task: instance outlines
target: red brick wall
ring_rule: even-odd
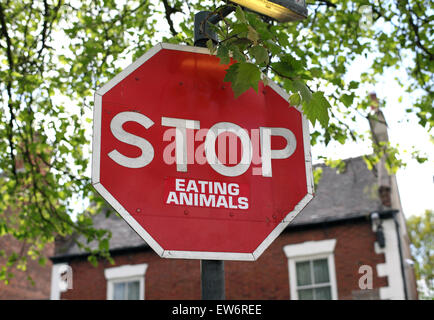
[[[374,272],[373,287],[377,288],[387,286],[387,279],[376,277],[376,265],[384,262],[384,255],[377,255],[374,251],[375,236],[372,231],[369,222],[336,225],[308,230],[290,231],[284,233],[265,251],[257,262],[239,262],[229,261],[225,262],[226,299],[289,299],[289,280],[287,259],[283,251],[284,245],[316,240],[337,239],[334,255],[339,299],[352,299],[352,290],[359,290],[358,283],[360,276],[358,272],[359,266],[366,264],[371,266]],[[84,260],[74,260],[70,262],[73,272],[73,289],[62,294],[62,299],[106,299],[106,281],[104,277],[104,269],[125,264],[133,264],[148,263],[145,281],[145,299],[200,299],[200,262],[195,260],[161,259],[151,249],[149,251],[134,253],[114,257],[116,264],[112,265],[102,261],[96,269]]]
[[[24,272],[15,268],[11,269],[14,275],[7,286],[3,281],[0,281],[0,300],[6,299],[10,300],[17,299],[50,299],[51,277],[51,267],[52,265],[48,257],[52,256],[54,253],[54,245],[50,244],[44,250],[44,254],[47,258],[47,262],[45,266],[42,266],[38,264],[37,260],[32,260],[28,257],[27,270]],[[25,252],[28,245],[23,246],[22,242],[16,240],[9,236],[4,236],[0,238],[0,248],[6,251],[7,255],[13,252]],[[0,267],[4,266],[6,262],[5,258],[0,258]],[[35,283],[34,285],[26,279],[29,275]]]
[[[69,263],[73,271],[73,289],[63,293],[61,299],[106,299],[107,284],[104,274],[104,269],[119,266],[126,264],[136,264],[147,263],[148,267],[145,277],[145,299],[200,299],[200,262],[196,260],[176,260],[162,259],[151,250],[145,252],[133,253],[114,257],[116,263],[113,265],[105,261],[99,263],[96,268],[86,261],[80,260],[74,260]]]

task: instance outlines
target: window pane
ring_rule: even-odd
[[[128,300],[139,300],[140,296],[139,291],[140,293],[140,283],[139,281],[135,281],[133,282],[129,282],[128,285]]]
[[[303,290],[298,290],[298,299],[301,300],[313,300],[313,289],[301,289]]]
[[[323,287],[314,289],[315,291],[315,300],[331,300],[331,287],[327,286],[328,287]]]
[[[305,261],[307,262],[296,262],[296,266],[297,284],[299,286],[312,284],[311,275],[310,265],[310,261]]]
[[[125,298],[125,283],[114,283],[113,288],[114,288],[113,297],[114,300],[124,300]]]
[[[325,283],[329,282],[329,276],[328,263],[327,259],[322,259],[318,260],[314,260],[313,262],[314,274],[314,283]]]

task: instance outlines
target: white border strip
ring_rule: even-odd
[[[185,251],[167,250],[163,253],[162,257],[167,258],[177,258],[190,259],[213,260],[229,260],[248,261],[252,261],[256,260],[255,256],[250,253],[242,253],[220,252],[193,251]]]
[[[310,144],[309,125],[300,108],[296,108],[302,115],[302,125],[304,148],[306,170],[307,194],[285,217],[258,247],[253,253],[210,252],[198,251],[186,251],[164,250],[151,236],[127,211],[108,191],[100,182],[101,139],[100,135],[101,129],[102,101],[102,96],[162,49],[174,50],[204,54],[209,54],[209,50],[205,48],[187,46],[163,43],[159,43],[144,54],[112,79],[101,88],[95,92],[95,96],[92,155],[92,183],[94,187],[98,192],[122,217],[133,229],[160,257],[169,258],[223,260],[253,261],[258,259],[260,255],[264,252],[303,208],[310,202],[313,197],[313,178],[310,148]],[[283,98],[288,102],[289,96],[283,89],[269,78],[269,86],[279,94]]]
[[[310,142],[309,123],[307,119],[301,111],[300,112],[302,116],[303,136],[304,149],[305,157],[306,181],[308,194],[312,195],[312,198],[314,195],[314,180],[313,175],[312,162]]]
[[[95,92],[94,103],[93,127],[92,148],[92,157],[91,178],[92,184],[98,183],[100,180],[100,157],[101,149],[100,151],[101,145],[101,127],[102,105],[102,96]]]
[[[190,52],[202,54],[206,54],[210,55],[210,53],[208,49],[207,48],[199,47],[195,47],[183,45],[174,44],[166,43],[161,43],[162,48],[164,49],[180,51],[186,52]]]

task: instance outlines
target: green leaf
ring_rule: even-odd
[[[249,25],[248,27],[248,31],[247,38],[251,41],[252,41],[254,45],[257,45],[259,38],[259,36],[255,29]]]
[[[231,82],[233,91],[236,98],[246,91],[250,88],[253,88],[257,93],[258,89],[258,84],[260,80],[261,76],[261,72],[257,66],[251,63],[235,63],[228,69],[224,81],[227,82]]]
[[[242,22],[243,23],[247,23],[247,22],[244,12],[240,6],[237,6],[236,8],[235,15],[238,21]]]
[[[354,95],[354,94],[349,95],[347,94],[343,94],[341,97],[341,101],[343,102],[346,107],[350,107],[352,104],[355,96]]]
[[[296,59],[289,55],[285,55],[281,60],[282,61],[274,62],[272,64],[273,69],[280,75],[291,79],[295,77],[300,74],[304,70],[304,66],[302,61]]]
[[[104,251],[108,251],[109,249],[109,241],[106,237],[105,239],[101,240],[99,244],[99,246],[100,250]]]
[[[309,70],[312,76],[317,78],[322,76],[323,72],[321,69],[322,68],[312,68]]]
[[[310,120],[314,126],[317,120],[318,120],[322,127],[326,128],[328,126],[329,118],[328,110],[331,106],[325,97],[323,92],[313,92],[310,101],[303,100],[303,111],[306,117]]]
[[[280,46],[270,39],[269,39],[264,42],[264,46],[274,55],[278,55],[282,52],[282,48]]]
[[[301,98],[299,93],[295,93],[290,96],[289,101],[290,105],[295,106],[296,106],[300,105],[301,101]]]
[[[225,74],[224,82],[230,82],[232,83],[236,81],[239,67],[240,63],[235,63],[229,67],[226,71],[226,76]]]
[[[267,64],[269,63],[269,59],[268,52],[264,47],[260,46],[253,46],[250,50],[251,55],[255,58],[257,64],[261,64],[263,63]]]
[[[220,64],[222,64],[226,65],[230,63],[229,48],[222,44],[218,47],[217,52],[217,57],[221,58],[220,59]]]
[[[248,25],[244,23],[236,23],[232,25],[232,30],[229,34],[229,36],[239,35],[243,33],[247,33],[249,29],[248,30]]]
[[[355,81],[351,81],[349,85],[349,89],[351,90],[352,89],[357,89],[359,86],[359,82]]]
[[[297,91],[298,92],[300,93],[303,100],[304,101],[308,102],[311,100],[312,94],[311,92],[304,82],[300,80],[294,80],[296,81],[292,81],[293,92]]]
[[[89,256],[88,256],[87,260],[95,267],[99,266],[98,265],[98,260],[96,256],[95,255],[91,255]]]
[[[240,49],[239,46],[235,45],[231,45],[230,48],[230,50],[234,59],[238,62],[246,62],[246,58],[244,54]]]
[[[285,47],[289,46],[288,34],[281,32],[280,31],[277,35],[278,40],[281,46]]]

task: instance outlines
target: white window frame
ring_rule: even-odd
[[[336,239],[327,239],[329,240],[315,241],[311,241],[298,244],[286,245],[283,249],[288,259],[288,266],[290,294],[290,298],[293,300],[299,300],[296,271],[296,263],[301,262],[322,259],[327,259],[329,272],[329,282],[331,289],[331,296],[332,300],[337,300],[338,296],[335,265],[334,258],[334,250],[336,243]],[[318,287],[314,285],[311,287]]]
[[[118,267],[108,268],[104,270],[104,274],[107,281],[107,300],[113,300],[114,286],[115,283],[137,281],[139,281],[139,299],[144,301],[145,297],[145,275],[148,265],[149,264],[137,264],[135,265],[125,265]]]

